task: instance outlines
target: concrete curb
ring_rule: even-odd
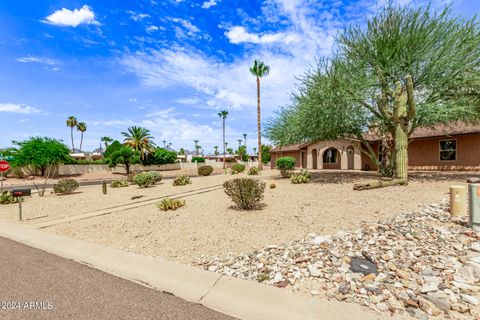
[[[88,266],[154,289],[170,293],[184,300],[201,304],[206,307],[240,319],[284,319],[293,320],[298,319],[345,320],[384,319],[384,317],[365,311],[359,305],[320,300],[319,298],[303,298],[289,291],[245,280],[222,276],[218,274],[156,258],[131,253],[120,250],[36,230],[28,226],[0,221],[0,237],[4,237],[64,258],[70,259]]]

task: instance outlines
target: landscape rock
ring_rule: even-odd
[[[442,203],[424,206],[417,212],[408,212],[389,219],[384,219],[374,223],[363,223],[360,229],[350,232],[343,231],[330,236],[310,234],[304,238],[239,254],[230,254],[220,257],[201,257],[195,264],[205,269],[225,275],[262,282],[282,288],[291,286],[296,291],[315,296],[324,296],[342,301],[359,303],[376,311],[402,314],[407,312],[415,318],[424,320],[432,316],[441,316],[453,319],[467,319],[479,303],[480,285],[480,255],[477,250],[480,242],[480,232],[468,228],[467,217],[452,219],[447,198]],[[374,263],[379,272],[365,275],[350,270],[350,263],[353,258],[364,258]]]

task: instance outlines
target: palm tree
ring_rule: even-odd
[[[77,125],[77,130],[81,132],[81,137],[80,147],[79,149],[81,153],[82,151],[83,139],[83,135],[86,130],[87,130],[87,126],[85,122],[79,122]]]
[[[218,115],[221,119],[222,117],[223,129],[223,166],[224,170],[226,166],[225,162],[226,148],[227,143],[225,141],[225,122],[229,112],[225,110],[223,110],[218,113]]]
[[[124,144],[140,152],[142,160],[145,159],[145,154],[154,151],[155,144],[152,142],[153,138],[150,134],[150,132],[148,129],[141,127],[133,126],[128,128],[127,132],[120,133],[125,137]]]
[[[255,156],[256,154],[257,148],[255,147],[253,148],[254,154]]]
[[[259,152],[258,156],[259,158],[258,167],[261,171],[263,168],[263,164],[261,160],[262,159],[261,144],[261,123],[260,100],[260,78],[268,75],[270,71],[270,67],[261,61],[256,59],[253,65],[250,69],[251,74],[256,77],[257,87],[257,118],[258,140],[258,148]]]
[[[69,116],[66,122],[66,125],[71,128],[71,138],[72,148],[72,152],[75,152],[73,136],[73,128],[75,128],[77,126],[78,122],[75,116]]]
[[[113,142],[113,139],[109,137],[105,136],[100,139],[102,143],[103,141],[105,145],[105,149],[107,149],[109,144],[109,143]]]
[[[239,145],[239,149],[240,149],[242,141],[242,139],[238,139],[237,141]]]
[[[167,148],[170,149],[171,149],[172,143],[168,143]]]
[[[195,147],[194,147],[196,151],[196,152],[197,157],[199,155],[199,151],[201,148],[202,147],[198,144],[199,142],[199,140],[194,140]]]
[[[164,148],[166,148],[166,141],[164,139],[163,142]]]
[[[218,146],[214,146],[214,151],[215,149],[214,153],[216,157],[219,153],[218,152]]]
[[[246,148],[247,146],[246,141],[247,135],[245,132],[243,135],[244,141],[245,149],[248,149]]]

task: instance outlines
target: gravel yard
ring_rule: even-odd
[[[380,218],[394,216],[402,212],[416,210],[422,204],[437,202],[445,196],[451,184],[463,183],[461,179],[435,180],[414,180],[406,187],[394,187],[364,191],[352,191],[353,182],[368,181],[366,177],[348,173],[336,174],[336,183],[325,183],[334,180],[322,173],[314,183],[293,186],[288,179],[281,179],[276,171],[267,171],[260,177],[267,182],[263,209],[249,212],[236,210],[221,188],[208,192],[186,196],[186,206],[175,211],[160,212],[153,203],[125,210],[117,209],[114,213],[49,227],[48,231],[148,255],[157,256],[187,264],[198,259],[202,255],[212,256],[240,252],[305,237],[308,233],[330,234],[340,230],[353,230],[359,227],[363,221],[374,221]],[[64,216],[90,212],[94,210],[131,203],[131,196],[144,195],[139,201],[211,186],[218,186],[232,175],[195,178],[190,186],[172,187],[170,180],[151,188],[141,189],[134,186],[122,189],[110,189],[107,196],[102,195],[99,187],[80,188],[80,193],[68,196],[49,196],[43,199],[36,197],[27,200],[24,205],[27,218],[49,216],[24,222],[33,224],[47,220],[53,220]],[[2,219],[15,220],[17,206],[0,206],[0,215]],[[267,187],[272,181],[278,185],[274,190]]]

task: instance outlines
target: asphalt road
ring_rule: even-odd
[[[200,305],[184,301],[171,295],[154,290],[108,274],[60,257],[21,244],[4,238],[0,238],[0,319],[99,319],[169,319],[224,320],[233,318],[211,310]]]

